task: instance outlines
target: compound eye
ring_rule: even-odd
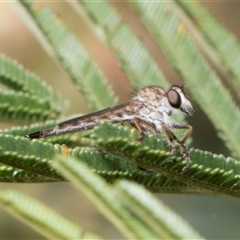
[[[176,108],[180,108],[182,101],[181,103],[181,98],[180,94],[176,91],[172,89],[170,89],[167,93],[167,97],[169,102],[172,107]]]

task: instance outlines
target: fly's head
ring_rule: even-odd
[[[186,96],[185,92],[184,91],[183,86],[174,85],[167,91],[166,95],[169,103],[171,107],[175,110],[179,110],[183,112],[188,115],[191,115],[192,113],[193,108],[190,101],[189,100]]]

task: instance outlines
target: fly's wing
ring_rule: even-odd
[[[74,132],[91,129],[98,125],[101,121],[109,121],[115,123],[117,122],[130,121],[134,118],[135,115],[133,109],[137,107],[135,103],[128,102],[128,103],[123,104],[96,112],[82,116],[71,119],[61,123],[56,126],[55,127],[36,132],[26,135],[26,137],[30,139],[39,138],[43,138],[48,136],[57,135],[61,135],[67,133]]]

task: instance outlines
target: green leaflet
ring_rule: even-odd
[[[8,134],[16,136],[22,136],[22,137],[32,132],[35,132],[40,130],[44,128],[48,128],[52,127],[58,123],[60,121],[58,120],[47,120],[47,121],[39,123],[34,123],[30,125],[22,126],[15,126],[10,128],[4,129],[0,129],[0,133],[4,134]],[[45,140],[47,140],[46,138]]]
[[[20,192],[11,190],[0,191],[0,205],[4,206],[4,208],[12,213],[19,218],[23,220],[43,235],[50,239],[98,239],[100,238],[90,233],[84,231],[73,223],[65,219],[51,209],[37,201],[25,195]]]
[[[171,158],[169,146],[167,146],[167,142],[161,141],[153,135],[147,136],[142,144],[134,139],[129,129],[116,126],[106,122],[97,127],[95,131],[95,137],[99,139],[98,142],[101,148],[110,153],[116,154],[128,159],[136,163],[146,169],[151,169],[157,172],[163,173],[176,180],[214,191],[221,192],[232,195],[239,196],[240,186],[240,166],[239,162],[229,157],[227,158],[221,155],[217,155],[199,150],[191,149],[190,154],[192,161],[190,169],[186,173],[182,173],[182,169],[185,163],[180,157],[176,163],[171,163]],[[118,137],[118,132],[124,132],[125,137]]]
[[[37,24],[43,36],[48,43],[48,45],[60,62],[63,67],[75,83],[77,87],[84,95],[90,106],[93,110],[97,110],[105,108],[115,104],[117,101],[112,89],[108,84],[104,76],[96,64],[90,58],[88,54],[78,41],[76,37],[70,32],[67,29],[61,21],[53,12],[50,8],[44,8],[39,11],[34,9],[28,1],[19,1],[19,4],[23,4],[33,19]]]
[[[15,120],[26,120],[30,121],[37,120],[39,121],[44,120],[47,118],[56,117],[56,112],[52,112],[49,102],[44,99],[43,100],[22,92],[6,91],[1,91],[0,94],[0,118],[9,120],[10,119],[17,121]]]
[[[224,158],[223,156],[197,150],[191,149],[190,153],[192,161],[191,167],[186,173],[182,174],[182,169],[186,162],[179,157],[176,163],[171,162],[170,148],[167,143],[154,135],[146,136],[142,142],[137,141],[138,134],[135,129],[131,129],[117,125],[113,125],[107,122],[102,124],[94,130],[95,145],[99,146],[106,153],[89,148],[79,148],[69,149],[63,146],[47,144],[37,140],[30,141],[24,138],[10,136],[0,135],[0,157],[2,163],[51,178],[58,180],[63,178],[48,166],[48,162],[52,159],[53,154],[62,152],[63,154],[69,152],[70,155],[75,157],[80,160],[84,160],[86,164],[111,182],[118,178],[125,178],[132,179],[143,184],[153,191],[169,191],[172,186],[175,192],[178,187],[181,192],[186,186],[186,191],[193,191],[200,187],[210,190],[238,196],[240,187],[240,176],[239,178],[240,167],[239,163],[230,158]],[[183,184],[170,181],[165,177],[161,176],[158,172],[166,174],[173,179],[196,186],[192,188]],[[147,168],[155,171],[148,173],[138,169],[137,165]]]
[[[91,146],[92,142],[91,143],[91,139],[88,138],[91,133],[91,130],[87,131],[79,132],[56,136],[52,136],[44,139],[39,139],[45,142],[59,144],[64,144],[72,148],[80,146]],[[64,118],[62,118],[58,120],[48,120],[44,122],[31,124],[32,125],[23,126],[19,126],[6,129],[0,129],[0,133],[4,134],[8,134],[16,136],[21,136],[21,137],[25,136],[30,133],[49,128],[55,126],[60,122],[64,121],[77,116],[73,115],[75,116]]]
[[[178,216],[170,209],[169,209],[161,202],[150,193],[140,186],[135,183],[124,180],[117,182],[116,187],[119,189],[121,198],[128,202],[131,207],[131,210],[142,219],[144,219],[147,224],[152,230],[158,234],[159,238],[166,239],[204,239],[190,227],[187,222],[186,222]]]
[[[61,156],[57,156],[52,164],[83,193],[93,202],[94,202],[96,207],[129,239],[183,239],[186,237],[186,233],[193,238],[199,238],[200,236],[196,233],[181,219],[168,209],[160,202],[144,189],[137,185],[125,180],[119,182],[111,186],[104,181],[99,176],[92,173],[85,165],[73,158],[68,158]],[[177,225],[178,231],[174,230]]]
[[[0,182],[6,182],[25,183],[34,183],[45,182],[49,182],[58,181],[51,178],[45,177],[42,175],[40,175],[30,172],[15,168],[1,164],[0,167]]]
[[[30,109],[35,107],[29,104],[32,104],[32,101],[37,101],[40,103],[45,103],[45,105],[48,105],[49,110],[53,112],[52,115],[62,113],[66,108],[67,103],[63,101],[59,93],[53,93],[51,87],[46,85],[40,78],[33,73],[23,68],[20,64],[13,60],[3,55],[0,55],[0,83],[17,92],[17,94],[28,96],[33,99],[26,103],[24,103],[24,107],[29,105]],[[0,101],[2,104],[6,102],[6,100],[2,99]],[[48,113],[48,118],[52,116]],[[14,106],[12,103],[12,107],[16,106],[16,102]],[[36,110],[36,116],[39,114]]]
[[[112,182],[120,178],[124,178],[131,179],[143,184],[153,191],[157,191],[169,192],[171,188],[175,192],[184,191],[185,187],[187,192],[198,191],[196,188],[187,186],[183,183],[168,179],[168,178],[157,173],[148,173],[138,169],[137,165],[123,158],[117,156],[105,154],[93,148],[81,148],[67,149],[63,146],[49,144],[41,141],[35,140],[31,141],[22,137],[16,137],[9,135],[4,135],[0,134],[0,162],[6,164],[1,167],[0,172],[0,178],[2,182],[32,182],[55,181],[64,180],[60,174],[54,171],[49,165],[50,162],[54,154],[63,152],[65,155],[68,150],[70,155],[82,161],[95,171],[101,175],[110,182]],[[6,167],[6,165],[13,166],[11,167]]]
[[[104,40],[105,42],[118,59],[119,63],[121,67],[127,75],[133,87],[137,89],[146,86],[153,85],[157,85],[162,87],[166,89],[169,85],[163,75],[156,63],[151,56],[147,50],[136,36],[128,25],[122,21],[121,16],[107,1],[96,2],[86,1],[78,1],[87,13],[90,19],[98,28],[93,28],[96,34],[100,37],[104,36]],[[97,33],[101,32],[101,34]]]
[[[218,70],[223,71],[223,69],[231,74],[232,78],[228,78],[228,82],[232,82],[238,89],[235,89],[238,94],[240,86],[240,72],[239,67],[240,61],[239,50],[240,52],[240,47],[239,43],[234,35],[219,22],[215,18],[211,13],[201,5],[194,1],[189,2],[180,0],[182,1],[177,1],[182,7],[186,12],[194,23],[199,27],[199,29],[206,39],[211,45],[214,49],[218,55],[222,62],[218,64]]]
[[[86,166],[72,157],[67,159],[61,156],[58,156],[53,163],[53,166],[63,173],[66,178],[68,179],[82,192],[93,202],[95,203],[97,208],[123,233],[128,239],[158,239],[157,235],[151,229],[147,227],[145,223],[131,212],[131,210],[127,204],[119,198],[119,195],[115,188],[110,186],[97,175],[90,172]]]
[[[224,140],[226,145],[238,159],[240,155],[239,141],[240,143],[240,124],[239,126],[240,113],[239,109],[233,101],[228,91],[224,87],[216,74],[211,67],[203,57],[194,44],[188,32],[184,30],[184,26],[181,22],[181,20],[177,15],[175,10],[177,6],[174,2],[163,2],[160,4],[157,2],[147,2],[135,1],[130,3],[137,9],[142,20],[172,65],[181,75],[185,81],[194,98],[205,112],[217,129],[220,137]]]
[[[50,168],[48,164],[54,154],[62,152],[60,146],[43,143],[39,141],[31,141],[26,138],[20,137],[16,137],[9,135],[4,135],[0,134],[0,162],[10,166],[18,168],[35,174],[39,174],[49,178],[52,178],[58,180],[63,180],[62,176],[61,176]]]

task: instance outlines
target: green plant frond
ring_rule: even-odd
[[[148,188],[156,192],[168,192],[172,190],[175,192],[198,192],[198,188],[204,187],[207,189],[226,192],[229,186],[229,192],[238,192],[238,169],[236,163],[232,160],[226,161],[224,157],[214,156],[211,153],[207,154],[193,150],[191,151],[193,162],[191,169],[183,177],[181,170],[184,165],[184,161],[179,161],[175,164],[167,162],[171,160],[170,149],[166,142],[154,136],[146,137],[141,143],[137,141],[138,133],[135,129],[131,129],[117,125],[112,125],[105,123],[94,130],[95,140],[92,145],[96,145],[97,141],[99,146],[105,150],[118,156],[105,154],[94,149],[86,148],[76,148],[66,150],[70,155],[84,160],[87,165],[113,183],[115,179],[124,177],[136,181],[143,184]],[[1,146],[0,157],[2,163],[51,178],[58,180],[64,180],[60,175],[49,168],[48,163],[52,158],[55,153],[64,153],[64,146],[48,144],[41,141],[35,140],[31,141],[25,138],[8,135],[0,135],[0,140]],[[188,184],[195,184],[194,187],[169,180],[158,173],[159,169],[164,172],[167,172],[171,178],[185,182]],[[137,168],[137,164],[145,168],[157,170],[157,172],[147,173]],[[206,183],[198,183],[199,178],[215,178],[213,186],[210,179],[206,179]],[[187,179],[192,175],[191,180]],[[225,182],[221,187],[218,186]]]
[[[189,185],[185,183],[176,181],[160,174],[155,172],[147,172],[138,168],[136,164],[122,157],[110,154],[107,154],[98,150],[90,148],[75,148],[69,151],[69,155],[81,161],[91,169],[103,177],[109,182],[111,183],[121,178],[132,180],[138,183],[142,184],[150,190],[154,192],[173,192],[177,193],[182,192],[188,193],[193,192],[197,193],[203,191],[198,188]]]
[[[240,159],[240,150],[239,146],[240,138],[240,124],[239,126],[240,113],[239,109],[233,101],[229,93],[223,86],[219,78],[197,49],[194,44],[187,31],[183,30],[184,26],[173,10],[175,2],[163,2],[159,4],[159,2],[145,2],[135,1],[131,3],[138,11],[142,20],[169,60],[171,64],[175,67],[184,79],[195,100],[206,113],[218,131],[219,136],[225,141],[226,145],[236,157]]]
[[[115,171],[122,172],[128,172],[130,173],[136,170],[137,170],[137,166],[132,163],[130,163],[125,159],[112,155],[106,155],[105,153],[92,148],[76,148],[69,151],[71,156],[84,162],[87,166],[96,171],[100,171],[111,172]]]
[[[1,91],[0,94],[0,118],[8,120],[11,119],[18,121],[18,120],[39,121],[47,119],[47,118],[56,117],[56,112],[54,113],[51,108],[48,101],[45,99],[40,99],[35,96],[32,96],[26,93],[21,92],[9,91]]]
[[[91,142],[92,140],[88,138],[92,131],[88,130],[89,131],[85,131],[67,134],[55,136],[52,136],[41,140],[45,142],[56,144],[64,144],[71,148],[79,146],[91,146]],[[22,137],[27,135],[27,134],[35,132],[43,129],[47,129],[55,126],[59,123],[75,117],[77,116],[73,114],[73,116],[56,120],[48,120],[44,122],[31,124],[32,125],[22,126],[18,126],[5,129],[0,129],[0,134],[9,134],[15,136],[20,136]]]
[[[37,76],[33,73],[24,69],[22,65],[11,59],[5,56],[0,54],[0,83],[15,91],[19,92],[20,91],[28,94],[35,97],[43,102],[47,102],[51,104],[52,111],[57,114],[62,113],[66,109],[67,103],[63,101],[59,93],[53,93],[52,89]]]
[[[111,183],[115,181],[122,178],[132,180],[143,185],[150,190],[154,192],[173,192],[177,193],[181,192],[188,193],[192,193],[207,192],[196,187],[192,186],[185,183],[174,180],[162,175],[162,174],[152,171],[147,172],[141,169],[134,163],[125,158],[118,156],[102,152],[95,149],[87,148],[76,148],[69,151],[69,155],[83,162],[91,169],[95,172],[102,176],[106,180]]]
[[[239,92],[240,84],[240,68],[239,70],[240,58],[239,54],[240,50],[240,46],[239,43],[234,35],[224,27],[221,23],[217,21],[213,15],[211,15],[209,11],[196,1],[189,2],[180,0],[182,1],[177,1],[182,7],[190,17],[193,22],[198,26],[208,42],[209,42],[218,54],[218,56],[222,61],[226,70],[232,74],[233,78],[229,78],[228,81],[232,81],[237,87],[237,93]],[[218,66],[218,69],[222,69],[222,66]]]
[[[44,122],[38,123],[34,123],[30,125],[22,126],[16,126],[9,128],[4,129],[0,129],[0,133],[3,134],[9,134],[15,136],[24,136],[30,133],[38,131],[43,129],[44,128],[49,128],[54,126],[60,121],[58,120],[47,120]]]
[[[203,193],[201,194],[208,193],[209,194],[210,192],[202,188],[196,187],[192,185],[189,185],[183,182],[177,181],[161,174],[153,171],[149,172],[139,169],[136,170],[132,172],[130,171],[123,172],[115,170],[116,171],[93,171],[95,172],[104,178],[107,182],[112,183],[116,181],[118,179],[125,179],[133,181],[144,186],[149,190],[152,192],[161,193],[185,193],[183,194],[189,193],[198,194]]]
[[[120,178],[124,178],[135,181],[142,184],[152,191],[155,192],[176,192],[194,193],[203,192],[199,188],[168,178],[156,172],[146,172],[138,168],[138,166],[132,162],[122,157],[104,153],[94,148],[84,147],[76,147],[73,149],[69,149],[64,145],[54,145],[42,141],[34,140],[31,141],[22,137],[16,137],[12,135],[6,135],[0,134],[0,162],[12,167],[12,168],[3,168],[0,176],[1,181],[24,182],[39,182],[54,181],[65,181],[62,176],[49,167],[49,164],[54,154],[58,153],[67,154],[74,157],[80,161],[84,161],[84,164],[88,165],[92,170],[104,177],[107,181],[111,183]],[[96,146],[96,141],[88,138],[88,141],[92,140],[92,145]],[[13,168],[14,168],[22,169],[14,171]],[[153,140],[151,145],[154,146]]]
[[[130,160],[145,169],[148,169],[165,174],[171,178],[193,185],[196,187],[203,188],[217,192],[238,196],[240,195],[240,166],[239,162],[229,157],[227,158],[221,155],[212,154],[212,153],[199,150],[191,149],[190,154],[192,161],[190,168],[187,172],[183,173],[182,169],[185,165],[185,161],[179,156],[175,164],[172,162],[171,149],[167,142],[154,135],[146,136],[142,142],[137,141],[135,134],[129,128],[118,126],[105,122],[104,122],[95,129],[95,136],[100,147],[108,153],[114,154]],[[122,136],[120,138],[118,133],[122,132]]]
[[[121,67],[128,77],[133,87],[137,89],[146,86],[153,85],[157,85],[166,88],[170,86],[167,81],[158,67],[156,63],[152,58],[149,53],[133,32],[129,26],[121,20],[121,15],[106,1],[97,2],[85,1],[78,1],[84,9],[88,16],[90,21],[99,28],[92,27],[95,32],[99,37],[104,36],[103,40],[113,52],[117,58]],[[100,32],[102,34],[97,34]]]
[[[37,201],[25,195],[20,192],[11,190],[6,190],[4,191],[0,191],[0,203],[4,208],[17,217],[29,225],[37,231],[49,239],[88,239],[91,235],[92,239],[101,239],[93,234],[85,232],[76,225],[55,212],[51,209]]]
[[[0,164],[0,182],[20,183],[32,183],[49,182],[58,181],[52,178],[44,177],[43,175],[39,175],[31,172],[25,171],[21,169],[11,167],[6,165]]]
[[[132,211],[142,219],[144,219],[145,223],[151,227],[158,235],[162,239],[204,239],[190,227],[189,224],[177,215],[170,209],[166,207],[166,206],[150,193],[140,186],[135,183],[125,180],[120,180],[115,185],[121,192],[120,196],[122,200],[127,202],[131,207]]]
[[[15,137],[11,135],[4,135],[0,134],[0,162],[7,165],[28,171],[32,173],[39,174],[49,178],[51,178],[59,180],[63,180],[62,176],[58,173],[54,171],[50,168],[48,164],[54,154],[63,152],[60,146],[41,142],[35,140],[31,141],[26,138],[20,137]]]
[[[28,1],[19,1],[27,10],[31,16],[33,21],[35,20],[43,35],[64,69],[75,83],[77,87],[84,95],[90,106],[93,110],[97,110],[105,108],[115,104],[116,104],[117,100],[112,89],[108,83],[105,77],[96,64],[92,60],[77,39],[56,16],[50,8],[44,8],[40,10],[35,10]]]
[[[95,205],[109,220],[112,223],[121,231],[123,235],[130,239],[159,239],[156,233],[152,231],[151,226],[146,226],[143,220],[134,214],[131,210],[130,206],[120,199],[119,193],[117,192],[115,188],[109,185],[99,176],[90,171],[84,164],[77,160],[73,158],[61,156],[57,156],[52,163],[54,167],[58,170],[68,179],[83,193],[92,201]]]
[[[119,156],[104,153],[95,149],[87,148],[75,148],[69,151],[69,155],[77,159],[82,162],[95,172],[104,177],[107,181],[111,183],[121,178],[132,180],[142,184],[146,187],[152,191],[157,192],[193,192],[198,193],[200,190],[193,186],[191,186],[185,183],[174,180],[155,172],[147,172],[138,168],[138,166],[131,161],[128,160]]]

